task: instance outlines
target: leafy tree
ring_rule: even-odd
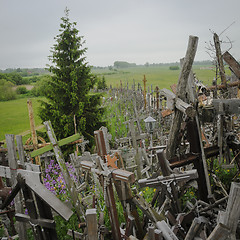
[[[16,93],[19,94],[26,94],[28,92],[27,88],[23,86],[19,86],[16,90]]]
[[[49,58],[52,64],[48,69],[52,74],[51,79],[48,83],[48,88],[45,93],[47,100],[46,102],[42,101],[40,112],[40,116],[43,121],[50,120],[52,124],[58,140],[71,135],[75,133],[74,122],[74,115],[76,120],[77,130],[80,133],[90,140],[90,144],[94,144],[94,139],[93,135],[94,131],[100,128],[103,124],[102,119],[103,110],[100,106],[101,102],[101,95],[97,94],[91,94],[90,91],[98,79],[91,73],[91,69],[86,60],[85,54],[87,49],[83,47],[84,42],[83,37],[78,35],[79,32],[76,28],[76,22],[71,23],[69,19],[69,10],[65,9],[65,17],[61,18],[62,22],[59,29],[60,33],[55,38],[56,42],[53,46],[51,50],[52,55]]]
[[[39,78],[39,79],[34,85],[33,89],[31,91],[32,95],[37,97],[40,96],[46,96],[48,91],[49,82],[51,77],[49,76],[51,75],[44,75],[40,77]]]
[[[16,98],[16,93],[13,89],[13,84],[5,79],[3,77],[2,79],[0,74],[0,100],[0,101],[4,101],[11,100]]]
[[[22,77],[19,73],[10,73],[8,74],[7,74],[10,81],[15,84],[18,85],[25,84],[27,83]]]

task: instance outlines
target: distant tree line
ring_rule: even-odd
[[[44,74],[49,74],[49,71],[43,68],[8,68],[4,70],[0,70],[0,72],[5,73],[17,73],[23,77],[34,76],[36,76]]]
[[[136,63],[130,63],[123,61],[115,61],[114,63],[114,67],[117,68],[121,68],[136,67],[137,66]]]
[[[115,61],[113,65],[113,67],[118,68],[122,68],[137,67],[152,67],[169,66],[180,66],[180,64],[179,62],[163,63],[151,63],[147,62],[144,64],[137,65],[136,63],[129,63],[125,61]],[[203,61],[196,61],[192,64],[195,65],[212,65],[212,61],[210,60],[205,60]],[[112,68],[112,66],[108,66],[109,69]],[[103,68],[101,67],[93,67],[96,68]]]

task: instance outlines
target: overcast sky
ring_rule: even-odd
[[[185,55],[189,36],[194,35],[199,37],[198,49],[195,60],[205,60],[210,58],[206,51],[207,44],[213,39],[212,31],[220,35],[220,39],[224,41],[230,39],[233,43],[233,47],[229,51],[236,59],[240,60],[240,0],[159,0],[35,0],[0,0],[0,69],[24,67],[46,67],[51,48],[55,42],[54,38],[59,32],[60,25],[66,6],[70,9],[69,17],[71,22],[77,22],[77,28],[86,41],[84,47],[88,48],[86,55],[89,65],[100,66],[110,66],[117,60],[140,64],[148,63],[176,62]],[[226,50],[231,46],[225,43],[222,47],[222,51]]]

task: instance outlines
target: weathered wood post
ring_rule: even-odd
[[[207,222],[207,218],[206,220],[205,218],[201,216],[199,217],[194,218],[193,222],[192,223],[184,240],[192,240],[200,234],[203,228],[204,224],[208,223]]]
[[[189,39],[187,51],[184,60],[181,72],[179,78],[177,88],[177,92],[176,97],[179,98],[184,101],[186,99],[185,95],[186,93],[186,89],[190,72],[195,56],[197,48],[198,41],[198,37],[194,36],[190,36]],[[169,137],[167,145],[166,154],[166,155],[168,159],[172,158],[176,154],[176,150],[180,140],[177,138],[182,120],[183,113],[179,110],[175,109]]]
[[[156,109],[158,112],[159,108],[159,88],[157,85],[155,89],[156,95]]]
[[[224,225],[220,223],[218,223],[214,229],[208,237],[207,240],[226,240],[230,233],[229,227],[228,229],[225,225]]]
[[[65,163],[63,155],[59,146],[58,147],[58,142],[56,138],[55,134],[50,121],[45,121],[44,124],[46,128],[49,139],[52,144],[53,148],[57,161],[59,165],[65,181],[66,185],[71,197],[71,199],[76,210],[79,220],[83,217],[84,217],[84,214],[82,210],[82,206],[78,196],[78,192],[77,191],[74,183],[70,176],[69,172]]]
[[[220,212],[220,217],[219,222],[225,225],[226,225],[226,227],[230,229],[230,236],[226,239],[231,240],[236,240],[236,231],[238,223],[240,216],[240,201],[239,203],[240,195],[240,183],[232,182],[230,191],[229,195],[229,199],[227,205],[227,207],[225,212]]]
[[[86,211],[86,215],[87,231],[87,239],[90,240],[98,240],[98,229],[97,216],[97,212],[95,208],[93,209],[87,209]]]
[[[208,203],[208,197],[210,197],[209,194],[211,194],[211,189],[210,187],[208,175],[206,176],[204,169],[203,159],[202,158],[201,145],[199,133],[196,119],[194,119],[187,122],[187,136],[189,140],[190,144],[190,152],[195,155],[199,155],[199,158],[195,161],[193,161],[194,166],[197,170],[199,176],[197,180],[198,186],[198,190],[199,198],[204,201]]]
[[[230,66],[231,70],[232,71],[233,71],[236,76],[240,79],[240,65],[232,55],[227,51],[222,55],[222,56],[225,62]]]
[[[161,229],[162,234],[164,238],[164,239],[169,240],[178,240],[177,236],[176,236],[168,225],[163,219],[162,221],[158,221],[156,224],[156,226],[160,231]]]
[[[129,127],[131,134],[132,139],[133,147],[136,151],[135,160],[137,167],[137,178],[140,179],[141,179],[142,174],[141,173],[142,168],[142,164],[140,160],[140,152],[139,148],[137,144],[136,134],[135,131],[134,120],[130,120],[129,125]]]
[[[143,82],[144,86],[144,93],[143,91],[144,99],[144,109],[146,110],[147,101],[146,100],[146,93],[147,95],[146,87],[146,83],[147,81],[145,75],[144,76]]]
[[[33,111],[32,104],[32,102],[29,98],[27,102],[28,106],[29,115],[30,127],[31,133],[33,145],[34,150],[37,150],[38,146],[38,142],[37,137],[35,126]],[[36,164],[41,165],[40,159],[37,155],[35,158]]]
[[[10,181],[13,189],[17,182],[17,171],[18,167],[17,160],[16,147],[14,141],[14,135],[12,134],[5,134],[8,151],[8,160],[11,174],[11,178]],[[26,226],[24,223],[17,223],[17,231],[19,235],[19,239],[22,240],[23,240],[27,239],[27,235]],[[23,207],[21,203],[21,197],[19,193],[15,198],[14,204],[16,213],[23,213]],[[20,155],[22,158],[22,153]],[[21,144],[19,143],[18,143],[19,145]]]
[[[225,87],[227,83],[227,82],[225,73],[223,61],[221,51],[221,49],[219,37],[215,32],[213,37],[214,39],[214,43],[216,51],[216,55],[219,69],[219,71],[221,79],[221,85],[222,83]]]
[[[16,135],[16,139],[18,151],[20,164],[23,169],[24,166],[25,158],[24,149],[22,141],[22,136],[20,135]]]
[[[108,209],[112,231],[112,236],[114,240],[120,240],[121,238],[119,221],[117,215],[116,205],[114,197],[114,193],[112,184],[112,180],[107,178],[106,176],[105,180],[103,176],[102,176],[101,180],[103,187],[104,194],[106,199],[106,205]],[[94,131],[94,134],[97,148],[98,154],[103,160],[105,162],[106,162],[105,157],[107,153],[107,151],[103,133],[103,131],[99,130],[98,131]]]

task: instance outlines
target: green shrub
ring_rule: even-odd
[[[51,76],[47,75],[42,77],[41,77],[39,81],[38,80],[34,86],[35,87],[31,90],[31,94],[36,97],[41,96],[47,95],[46,94],[48,90],[48,85],[50,77]]]
[[[0,101],[5,101],[12,100],[16,98],[16,92],[12,89],[13,85],[12,83],[4,79],[0,79]]]
[[[169,69],[172,70],[179,70],[179,66],[170,66]]]
[[[21,86],[17,88],[16,91],[17,94],[25,94],[29,91],[25,88],[27,87]]]

